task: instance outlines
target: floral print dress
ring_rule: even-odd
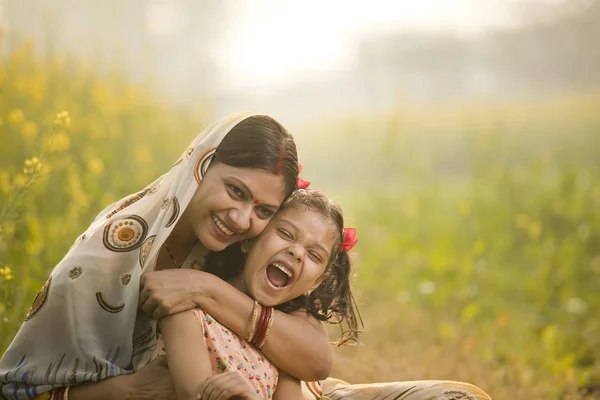
[[[237,371],[262,399],[271,400],[277,384],[278,376],[277,368],[256,349],[230,330],[222,325],[209,315],[200,309],[194,309],[195,313],[203,327],[204,339],[210,358],[214,375],[225,372]],[[165,354],[164,345],[161,337],[158,342],[153,358]]]

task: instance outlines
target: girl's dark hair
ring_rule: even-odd
[[[341,338],[338,344],[356,344],[358,340],[359,327],[362,323],[351,290],[351,264],[347,250],[337,253],[342,240],[344,224],[343,214],[341,208],[320,191],[312,189],[298,189],[281,206],[280,211],[291,208],[314,211],[319,213],[332,222],[335,228],[337,237],[333,249],[332,255],[325,270],[325,277],[319,286],[308,296],[302,295],[274,308],[287,313],[303,309],[319,320],[340,325],[341,333]],[[225,280],[229,280],[241,273],[245,263],[245,254],[241,252],[239,246],[230,246],[223,251],[211,254],[207,260],[206,271],[214,274]]]
[[[217,148],[214,156],[213,161],[235,167],[260,169],[278,175],[283,175],[285,183],[285,199],[297,188],[298,168],[298,161],[296,145],[292,136],[282,125],[272,118],[264,115],[255,115],[247,118],[236,125],[224,138]]]

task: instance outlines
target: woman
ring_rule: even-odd
[[[143,190],[108,207],[99,214],[88,229],[76,241],[65,257],[56,267],[35,300],[21,328],[0,361],[0,393],[6,398],[23,399],[34,398],[53,389],[88,382],[74,387],[69,393],[70,399],[144,398],[144,390],[151,386],[149,393],[153,399],[171,398],[173,394],[170,380],[164,378],[164,359],[148,364],[156,344],[156,322],[138,310],[139,283],[142,272],[146,270],[177,268],[188,258],[194,267],[201,268],[207,255],[260,234],[286,197],[296,188],[298,172],[296,148],[291,135],[276,121],[266,116],[246,114],[228,117],[210,126],[193,141],[169,172]],[[330,370],[332,357],[325,331],[317,320],[304,314],[278,316],[271,333],[271,341],[276,349],[289,346],[290,353],[264,352],[279,368],[299,378],[319,378]],[[298,358],[307,353],[315,355],[299,362]]]

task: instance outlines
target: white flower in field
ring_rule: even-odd
[[[588,306],[583,300],[579,298],[573,297],[568,300],[566,304],[566,308],[567,312],[575,314],[584,314],[587,312]]]
[[[435,282],[429,281],[421,281],[418,287],[418,291],[422,294],[425,295],[429,295],[435,292],[436,288],[436,286]]]

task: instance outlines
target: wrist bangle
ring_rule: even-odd
[[[251,342],[255,334],[256,330],[256,325],[258,317],[258,309],[259,305],[258,301],[254,300],[253,313],[251,322],[250,331],[247,341],[249,343]]]
[[[65,391],[65,388],[63,387],[55,389],[54,389],[50,398],[50,400],[63,400],[65,399],[64,395]]]
[[[64,391],[64,400],[68,400],[68,394],[70,387],[71,386],[67,386]]]
[[[255,338],[253,345],[258,348],[263,341],[267,330],[271,315],[272,307],[263,307],[263,313],[261,313],[261,316],[259,332]]]
[[[260,317],[258,319],[258,323],[255,334],[250,344],[256,347],[262,336],[264,332],[264,322],[268,307],[262,306],[261,309]]]
[[[262,349],[262,348],[266,342],[270,332],[273,321],[272,309],[271,308],[269,315],[268,324],[263,338],[258,347],[258,349]]]

